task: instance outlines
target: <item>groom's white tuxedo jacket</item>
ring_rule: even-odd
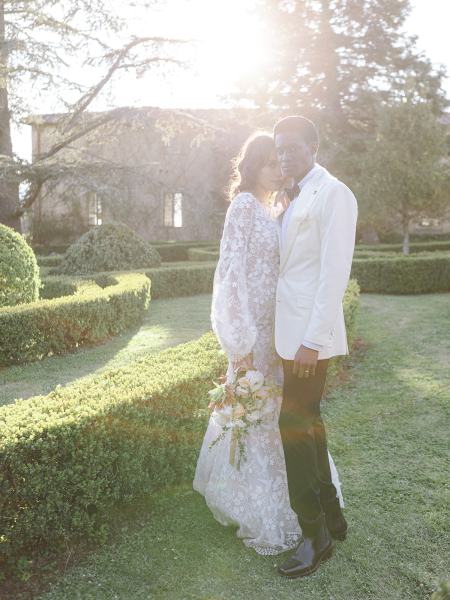
[[[348,349],[342,302],[349,279],[354,248],[357,216],[357,202],[351,190],[321,166],[316,165],[314,172],[302,188],[291,211],[287,227],[282,228],[283,214],[278,218],[280,246],[280,270],[277,290],[275,324],[275,343],[278,354],[285,359],[293,359],[301,344],[305,341],[320,348],[318,358],[323,359],[348,353]]]

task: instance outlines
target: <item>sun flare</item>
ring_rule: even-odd
[[[210,4],[202,26],[198,28],[198,59],[197,70],[206,75],[207,85],[222,83],[217,87],[221,88],[225,85],[232,87],[237,81],[253,75],[263,68],[268,56],[268,51],[261,26],[244,3],[229,2],[218,5]]]

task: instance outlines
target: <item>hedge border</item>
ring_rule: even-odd
[[[52,354],[59,354],[73,350],[82,345],[99,343],[139,323],[150,302],[150,281],[143,273],[114,274],[97,274],[94,280],[82,279],[70,281],[66,278],[57,284],[72,290],[73,295],[0,309],[0,366],[4,366],[37,360]]]
[[[218,261],[219,257],[219,250],[216,246],[204,249],[198,248],[190,248],[188,251],[188,261]]]
[[[351,276],[357,280],[363,293],[402,294],[418,294],[450,291],[450,255],[424,256],[416,255],[414,256],[407,256],[383,258],[354,258],[352,265]]]
[[[410,253],[417,253],[431,251],[437,251],[441,250],[445,251],[450,250],[450,240],[440,240],[438,241],[416,242],[410,243]],[[393,252],[397,252],[401,253],[403,248],[402,244],[372,244],[374,245],[366,244],[357,244],[355,247],[355,251],[360,251]]]
[[[212,247],[218,244],[218,242],[208,241],[199,241],[195,242],[167,242],[163,243],[159,242],[152,244],[158,251],[163,262],[169,262],[188,261],[189,259],[188,253],[190,249]]]

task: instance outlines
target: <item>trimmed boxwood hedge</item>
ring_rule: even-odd
[[[208,390],[226,368],[226,359],[213,334],[209,333],[197,340],[141,359],[127,367],[108,370],[68,386],[58,388],[46,396],[37,396],[0,408],[0,560],[5,562],[7,571],[13,573],[18,561],[49,547],[55,550],[64,544],[82,537],[86,540],[96,539],[105,527],[105,513],[115,501],[125,501],[160,487],[192,479],[199,449],[205,429],[207,415],[198,411],[206,407]],[[352,281],[346,294],[344,305],[349,337],[353,339],[358,300],[358,286]]]
[[[410,253],[416,253],[434,251],[446,251],[450,250],[450,241],[446,240],[440,241],[416,242],[410,243]],[[359,245],[359,244],[355,246],[355,251],[360,251],[393,252],[402,252],[402,244],[387,244]]]
[[[204,248],[190,248],[188,251],[188,257],[189,261],[218,261],[219,257],[219,249],[215,246],[202,249]]]
[[[122,270],[132,270],[142,268],[152,268],[161,266],[161,258],[158,252],[132,229],[123,223],[117,222],[109,222],[97,226],[85,233],[73,244],[67,250],[58,268],[59,274],[74,275],[83,275],[95,272],[116,272]]]
[[[72,284],[66,280],[60,283],[68,292],[71,285],[75,285],[75,295],[0,309],[0,366],[37,360],[52,354],[60,354],[74,349],[81,345],[98,343],[139,323],[149,304],[150,296],[150,280],[143,274],[132,273],[113,276],[98,275],[96,281],[82,280]]]
[[[36,255],[43,256],[49,255],[53,253],[60,254],[64,254],[70,245],[70,244],[47,245],[43,244],[37,244],[31,243],[33,249]]]
[[[67,276],[49,276],[42,278],[42,286],[40,292],[41,299],[51,299],[73,295],[77,290],[80,280]]]
[[[0,223],[0,307],[9,306],[35,301],[39,299],[40,276],[35,254],[22,235],[13,229]]]
[[[157,269],[148,269],[143,271],[150,279],[152,283],[152,299],[175,297],[179,297],[212,292],[212,287],[216,263],[206,263],[203,265],[191,265],[187,262],[186,265],[179,265],[175,266],[165,265]]]
[[[99,273],[84,277],[48,276],[42,280],[41,297],[45,302],[24,305],[21,310],[0,311],[0,329],[4,326],[4,335],[0,340],[0,366],[39,360],[45,356],[75,350],[78,346],[100,342],[137,324],[148,306],[149,298],[150,278],[153,298],[179,297],[211,292],[216,264],[189,265],[169,266],[130,273]]]
[[[450,291],[450,255],[435,254],[408,256],[369,258],[354,258],[352,265],[351,276],[357,280],[362,292],[373,293],[400,294],[414,294]]]
[[[53,254],[51,255],[41,255],[37,256],[37,262],[40,267],[56,267],[60,265],[64,256],[60,254]]]
[[[190,248],[203,248],[210,247],[214,245],[218,245],[210,241],[203,241],[199,242],[194,241],[190,242],[176,242],[154,243],[153,246],[159,253],[163,262],[172,262],[185,261],[189,260],[188,253]]]
[[[224,370],[225,359],[211,333],[199,340],[153,355],[126,368],[108,370],[81,383],[57,389],[46,396],[39,396],[0,408],[0,561],[4,560],[11,571],[19,558],[46,546],[54,549],[66,541],[83,536],[87,539],[95,539],[102,524],[102,512],[115,501],[130,499],[162,485],[169,485],[192,477],[196,457],[204,428],[204,419],[196,417],[197,409],[205,408],[206,392]]]

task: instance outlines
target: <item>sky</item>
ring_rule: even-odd
[[[111,87],[110,105],[121,106],[153,106],[187,108],[206,108],[226,105],[226,95],[232,92],[236,79],[257,68],[264,69],[265,50],[262,32],[245,7],[252,3],[241,0],[168,0],[145,14],[136,14],[135,18],[130,20],[130,29],[138,35],[159,35],[196,40],[194,45],[182,50],[180,56],[191,60],[195,68],[183,69],[174,67],[140,79],[130,76],[121,79],[120,84]],[[450,37],[447,30],[450,19],[450,0],[411,0],[412,12],[406,24],[406,32],[419,36],[417,46],[435,63],[445,64],[450,73]],[[31,135],[29,127],[24,127],[19,131],[14,132],[14,151],[24,158],[30,158]],[[450,79],[446,80],[446,88],[450,97]],[[41,112],[49,112],[49,103],[45,104]],[[107,104],[103,101],[94,108],[105,108]]]

